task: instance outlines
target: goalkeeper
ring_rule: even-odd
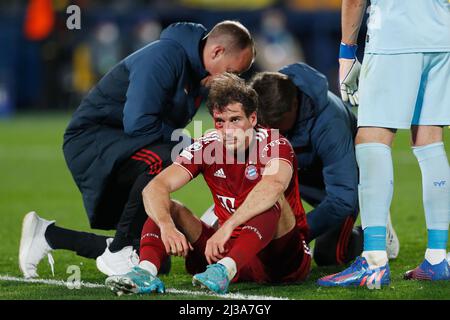
[[[342,7],[341,73],[343,97],[360,106],[358,114],[358,130],[356,138],[356,153],[360,174],[360,186],[361,219],[364,230],[364,251],[349,268],[339,273],[319,279],[319,284],[325,286],[381,286],[390,284],[390,272],[385,244],[387,218],[393,194],[394,181],[391,147],[397,129],[411,129],[412,150],[418,161],[422,173],[423,201],[428,233],[428,243],[423,262],[416,268],[405,273],[405,279],[428,280],[450,280],[450,267],[446,259],[450,206],[450,192],[448,184],[450,177],[449,165],[443,142],[443,126],[450,124],[450,91],[447,86],[450,81],[450,1],[444,0],[372,1],[366,39],[365,55],[361,70],[360,97],[357,93],[357,79],[359,75],[359,64],[355,58],[356,42],[367,0],[343,0]],[[415,24],[420,20],[420,28]]]

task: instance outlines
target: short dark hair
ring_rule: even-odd
[[[238,21],[228,20],[217,23],[208,34],[207,37],[212,39],[227,36],[229,40],[228,41],[231,50],[243,50],[251,46],[254,56],[256,52],[254,40],[251,35],[247,28]]]
[[[293,104],[297,96],[297,88],[293,82],[286,75],[276,72],[262,72],[255,75],[250,82],[250,86],[258,93],[260,104],[258,110],[258,122],[264,126],[273,127],[280,122],[284,114],[292,110]]]
[[[213,115],[213,111],[216,110],[223,112],[228,105],[236,103],[241,103],[246,116],[248,117],[258,109],[258,96],[255,90],[246,84],[245,81],[236,75],[229,73],[225,73],[216,77],[212,80],[206,105],[211,115]]]

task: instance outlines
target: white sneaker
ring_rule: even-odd
[[[49,225],[56,221],[49,221],[41,218],[34,212],[30,212],[24,216],[22,227],[22,231],[19,252],[19,266],[25,278],[33,278],[38,277],[37,271],[37,267],[40,261],[47,255],[52,272],[54,276],[54,261],[51,253],[52,249],[45,238],[45,231]]]
[[[400,247],[400,243],[396,233],[392,225],[390,214],[389,213],[388,219],[386,237],[386,249],[388,257],[388,259],[396,259],[398,256]]]
[[[109,238],[105,241],[107,242],[107,247],[104,253],[96,259],[96,263],[98,270],[108,276],[118,275],[122,275],[130,272],[133,267],[139,265],[139,257],[135,251],[132,246],[127,246],[117,252],[113,253],[109,250],[109,246],[113,240],[113,238]]]

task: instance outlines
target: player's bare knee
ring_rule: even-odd
[[[359,127],[355,140],[355,144],[372,143],[381,143],[391,147],[394,138],[396,130],[388,128],[366,127]]]
[[[180,218],[181,213],[182,215],[182,210],[187,208],[179,201],[174,199],[171,199],[170,202],[170,213],[172,217],[172,218],[176,223]]]
[[[177,200],[173,199],[171,199],[171,203],[170,212],[173,220],[177,226],[181,226],[189,222],[193,216],[193,214],[184,204]]]
[[[411,126],[411,140],[412,138],[411,145],[417,147],[423,146],[435,143],[442,142],[443,140],[443,128],[440,126]]]

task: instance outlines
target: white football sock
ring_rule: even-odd
[[[425,259],[431,264],[433,265],[441,263],[445,258],[446,260],[446,250],[444,249],[426,249],[425,255]]]
[[[218,262],[226,267],[228,274],[228,279],[231,281],[233,279],[237,272],[237,268],[236,263],[233,259],[229,257],[226,257],[222,259],[218,261]]]
[[[152,275],[156,277],[158,273],[158,271],[155,265],[149,261],[145,260],[144,260],[139,263],[139,267],[147,271],[152,274]]]
[[[377,250],[375,251],[363,251],[362,256],[363,257],[367,260],[370,269],[374,269],[385,266],[387,264],[388,260],[387,253],[386,251]]]

